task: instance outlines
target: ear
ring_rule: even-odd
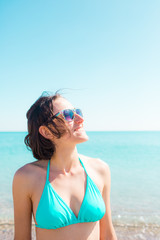
[[[44,137],[48,139],[54,138],[53,137],[53,135],[46,126],[40,126],[39,129],[39,133]]]

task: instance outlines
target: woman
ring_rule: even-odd
[[[36,239],[39,240],[97,240],[117,240],[116,235],[112,224],[110,204],[110,171],[108,165],[100,159],[79,155],[77,151],[76,145],[89,140],[83,127],[84,118],[80,109],[75,109],[65,98],[58,94],[51,96],[41,96],[31,107],[27,112],[28,126],[28,134],[25,138],[25,143],[32,151],[34,157],[38,160],[25,165],[14,174],[13,185],[14,215],[15,225],[15,240],[31,240],[31,231],[32,213],[35,222],[36,230]]]

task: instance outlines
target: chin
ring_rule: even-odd
[[[82,143],[88,141],[89,138],[85,131],[77,131],[75,132],[74,133],[74,138],[77,143],[77,144]]]
[[[64,141],[70,142],[71,143],[78,144],[88,141],[89,138],[84,129],[82,130],[83,129],[76,131],[73,132],[73,133],[65,135],[66,136],[63,136]]]

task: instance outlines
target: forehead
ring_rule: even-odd
[[[57,99],[53,101],[53,114],[55,114],[64,109],[73,109],[74,108],[72,104],[67,100],[65,98],[59,97],[61,98],[57,98]]]

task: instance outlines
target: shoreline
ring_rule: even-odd
[[[114,228],[116,232],[118,240],[159,240],[160,238],[160,226],[156,225],[150,226],[131,226],[123,225],[125,226],[117,225],[113,223]],[[0,239],[11,240],[13,240],[14,234],[14,223],[9,223],[1,222],[0,225]],[[36,240],[35,226],[36,225],[32,223],[32,240]]]

